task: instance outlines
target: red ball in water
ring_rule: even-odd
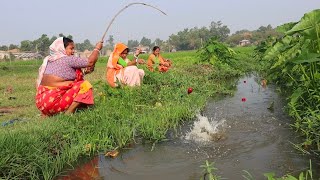
[[[246,101],[246,98],[242,98],[241,101],[244,102]]]
[[[188,94],[192,93],[193,90],[190,86],[187,91]]]

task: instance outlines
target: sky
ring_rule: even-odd
[[[140,40],[143,36],[152,39],[159,38],[166,41],[170,35],[181,31],[186,28],[209,26],[212,21],[220,21],[230,29],[232,33],[241,29],[255,30],[262,26],[266,26],[270,24],[274,27],[288,22],[299,21],[304,14],[312,10],[320,8],[320,0],[116,0],[112,1],[108,0],[0,0],[0,45],[5,45],[14,44],[19,45],[22,40],[36,40],[43,34],[47,34],[49,37],[56,36],[60,33],[73,36],[73,40],[77,43],[83,42],[85,39],[89,39],[93,44],[100,40],[109,23],[117,12],[128,4],[134,2],[142,2],[155,6],[167,13],[167,16],[163,15],[157,11],[149,7],[138,5],[131,6],[119,15],[115,20],[106,36],[105,40],[107,40],[109,35],[113,35],[116,42],[123,42],[127,43],[127,39]]]

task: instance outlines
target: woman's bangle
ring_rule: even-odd
[[[134,56],[136,63],[138,63],[138,57],[139,56],[135,55]]]
[[[100,52],[101,51],[97,48],[95,48],[94,51],[96,51]]]

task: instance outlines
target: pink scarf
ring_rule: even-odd
[[[65,56],[67,56],[63,41],[63,37],[59,37],[51,44],[49,48],[50,48],[50,55],[46,57],[45,58],[42,65],[40,66],[39,70],[39,74],[37,80],[37,87],[39,86],[42,80],[44,72],[46,68],[48,61],[52,62]]]

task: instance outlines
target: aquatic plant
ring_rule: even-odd
[[[202,169],[203,167],[203,176],[199,179],[202,180],[217,180],[221,179],[221,177],[216,175],[215,172],[218,169],[214,167],[214,162],[210,163],[209,163],[207,159],[205,163],[205,164],[200,166]]]

